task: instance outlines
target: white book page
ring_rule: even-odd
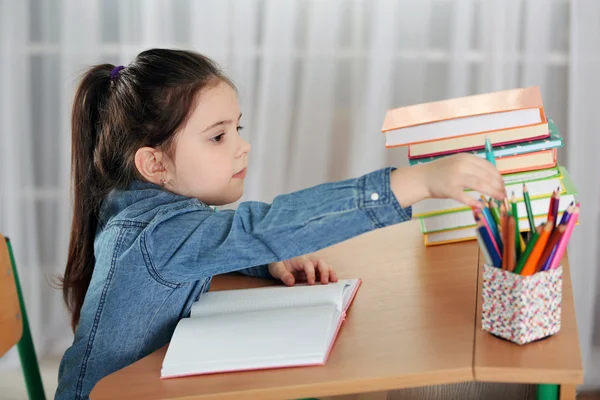
[[[340,311],[343,307],[343,296],[345,287],[354,285],[358,280],[341,280],[335,283],[308,285],[298,285],[291,287],[282,286],[210,292],[202,294],[197,302],[192,305],[190,317],[194,318],[204,316],[227,313],[241,313],[262,310],[295,308],[329,304],[333,305]]]
[[[298,365],[307,365],[323,363],[341,317],[334,304],[293,309],[277,309],[262,311],[214,315],[183,319],[178,323],[163,363],[162,376],[172,376]]]

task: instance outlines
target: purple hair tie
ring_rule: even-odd
[[[111,70],[110,75],[110,79],[113,80],[117,78],[120,74],[120,71],[124,69],[125,67],[121,65],[122,66],[116,66]]]

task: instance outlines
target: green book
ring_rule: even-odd
[[[513,192],[518,201],[523,198],[523,183],[526,183],[531,198],[548,197],[559,186],[563,194],[566,190],[562,182],[563,176],[562,172],[564,168],[560,166],[546,169],[522,172],[507,175],[503,175],[507,197],[512,198]],[[412,207],[413,217],[422,217],[452,212],[469,210],[471,208],[456,200],[452,199],[443,199],[429,198],[416,203]],[[476,199],[480,199],[481,193],[469,189],[464,191],[470,196]]]
[[[472,211],[469,207],[467,210],[452,211],[434,215],[419,217],[422,233],[431,233],[455,229],[472,227],[476,226]],[[561,166],[560,169],[562,176],[562,184],[564,191],[561,195],[559,203],[559,212],[565,211],[571,202],[575,202],[576,189],[566,169]],[[531,200],[532,211],[534,216],[541,216],[548,213],[550,199],[552,194],[550,194]],[[519,227],[521,231],[525,231],[529,230],[529,224],[527,218],[527,213],[524,200],[522,198],[517,201],[517,208],[519,216]],[[528,190],[530,185],[528,183]]]

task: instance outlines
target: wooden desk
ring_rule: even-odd
[[[425,248],[417,220],[365,234],[316,253],[337,268],[340,278],[362,277],[363,283],[351,308],[326,366],[250,372],[161,380],[159,374],[166,347],[100,381],[91,393],[91,399],[175,399],[287,399],[382,391],[400,388],[469,381],[473,378],[473,345],[475,330],[478,250],[476,242]],[[221,277],[213,282],[215,288],[231,288],[258,284],[256,280],[236,277]]]
[[[483,257],[480,258],[480,268],[478,290],[477,324],[475,333],[474,378],[477,381],[521,383],[544,383],[560,385],[560,400],[575,399],[575,385],[583,383],[583,371],[578,338],[569,264],[566,256],[562,259],[563,272],[563,287],[561,329],[556,335],[540,341],[521,346],[496,338],[481,329],[481,286]]]
[[[377,392],[410,387],[473,381],[516,383],[548,383],[561,385],[561,400],[574,399],[576,384],[582,383],[583,378],[568,260],[563,261],[564,271],[561,333],[545,340],[521,346],[493,337],[481,329],[481,284],[478,272],[481,263],[476,241],[428,248],[423,245],[417,222],[409,222],[367,234],[316,253],[336,267],[341,278],[361,277],[364,283],[351,307],[327,366],[238,373],[164,380],[159,380],[160,370],[166,347],[100,381],[91,393],[92,399],[281,399],[328,396],[356,393]],[[265,285],[266,281],[233,275],[215,278],[211,291]]]

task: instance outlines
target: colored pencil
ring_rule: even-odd
[[[498,257],[501,253],[500,247],[495,238],[481,210],[477,210],[477,216],[478,224],[480,221],[485,228],[491,240],[491,243],[498,255]],[[490,256],[492,252],[490,248]]]
[[[554,269],[558,267],[562,259],[563,254],[566,248],[575,225],[576,225],[579,215],[580,209],[580,205],[578,202],[572,213],[567,224],[567,227],[559,242],[558,241],[557,249],[552,257],[552,260],[548,269],[550,270]]]
[[[536,268],[536,272],[543,271],[545,266],[550,264],[548,262],[560,239],[566,230],[566,225],[560,224],[557,228],[553,230],[543,251]]]
[[[555,191],[553,191],[551,196],[550,199],[548,211],[547,216],[547,220],[550,220],[552,217],[554,208],[555,198]]]
[[[525,250],[519,259],[515,268],[513,272],[517,274],[521,274],[523,268],[540,235],[534,234],[529,241]],[[535,233],[535,228],[531,231]]]
[[[490,139],[486,137],[485,142],[485,151],[486,159],[495,167],[496,167],[496,163]]]
[[[516,249],[519,247],[515,247],[511,244],[515,242],[515,236],[520,236],[518,231],[515,227],[515,223],[516,219],[514,215],[507,216],[507,222],[508,238],[507,243],[508,243],[507,247],[509,248],[508,255],[507,267],[508,271],[514,271],[516,263]]]
[[[530,253],[521,271],[521,275],[526,276],[532,275],[536,272],[536,268],[539,261],[541,255],[548,241],[550,235],[554,227],[554,221],[550,218],[546,223],[541,233],[538,238],[534,247]]]
[[[478,229],[475,230],[476,237],[480,247],[480,249],[483,254],[486,264],[490,266],[493,266],[493,262],[490,256],[489,250],[488,249]]]
[[[557,222],[557,218],[559,205],[560,199],[560,187],[558,187],[554,195],[554,201],[552,211],[552,217],[556,227]]]
[[[496,202],[494,199],[490,199],[489,203],[490,205],[490,210],[492,214],[493,218],[497,225],[501,224],[500,223],[500,215],[498,207]]]
[[[490,208],[484,207],[481,211],[481,213],[486,221],[488,226],[489,227],[494,238],[498,246],[500,254],[502,252],[502,248],[503,244],[502,245],[500,233],[498,227],[493,219],[493,218],[489,209]]]
[[[520,232],[518,221],[518,212],[516,198],[514,191],[511,199],[512,213],[515,219],[515,228],[516,232],[515,239],[515,248],[516,256],[519,257],[525,249],[525,244]]]
[[[530,230],[531,232],[530,236],[534,236],[535,234],[535,223],[534,216],[532,210],[531,202],[529,194],[526,186],[524,182],[523,185],[523,193],[527,212],[527,216],[529,221]]]
[[[485,248],[488,250],[490,257],[491,261],[491,265],[495,267],[501,267],[501,258],[500,253],[497,248],[493,243],[493,239],[490,234],[489,229],[484,225],[484,221],[479,220],[477,224],[477,229],[482,239],[485,244]]]
[[[483,206],[489,208],[490,206],[489,202],[488,201],[485,197],[484,195],[480,195],[481,202],[485,205]]]
[[[557,246],[554,246],[553,250],[551,252],[550,256],[546,261],[542,267],[540,271],[546,271],[548,270],[554,256],[556,252],[557,248]]]
[[[501,213],[501,235],[503,244],[502,257],[502,269],[508,270],[509,249],[513,247],[512,243],[509,242],[508,221],[508,216],[506,212]]]
[[[565,212],[564,211],[560,222],[559,225],[562,225],[567,223],[570,217],[570,215],[573,211],[574,207],[572,202],[567,208]]]

